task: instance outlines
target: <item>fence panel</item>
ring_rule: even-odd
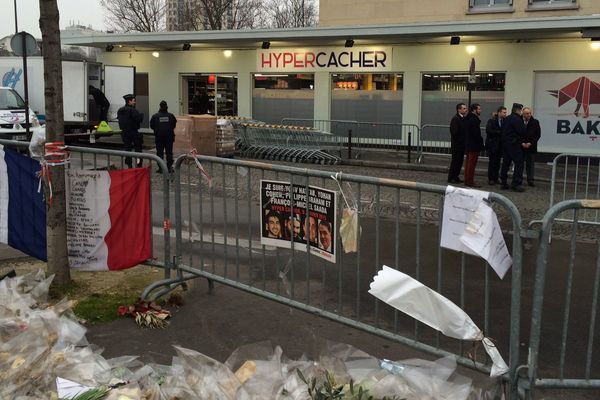
[[[425,124],[420,127],[420,134],[417,146],[417,162],[422,163],[426,154],[441,155],[451,155],[451,146],[449,125]],[[484,142],[486,135],[486,127],[482,125],[481,129]],[[480,157],[486,157],[486,151],[480,152]]]
[[[152,219],[151,224],[153,230],[153,249],[154,259],[148,260],[145,264],[165,269],[165,279],[169,279],[171,275],[171,250],[170,229],[163,229],[170,226],[170,205],[169,188],[170,176],[165,162],[153,154],[129,152],[88,147],[67,146],[70,153],[70,161],[65,168],[72,169],[105,170],[126,168],[125,157],[137,158],[148,161],[145,165],[151,172],[150,214]],[[24,151],[28,150],[29,143],[5,140],[0,139],[0,144]],[[154,236],[162,236],[162,241],[155,241]],[[151,174],[156,169],[161,170],[161,174]]]
[[[564,153],[557,156],[553,159],[552,169],[550,203],[549,208],[562,201],[581,198],[590,199],[600,199],[600,155],[595,155],[573,154]],[[592,209],[582,209],[579,216],[579,223],[596,225],[600,224],[600,211]],[[563,221],[569,222],[574,220],[571,216],[565,215],[556,220]]]
[[[598,294],[600,283],[600,231],[598,226],[592,226],[592,230],[584,231],[580,225],[586,211],[600,211],[600,200],[567,200],[554,205],[544,216],[536,263],[529,349],[528,380],[520,381],[520,385],[529,389],[528,398],[534,399],[536,388],[600,389],[600,362],[598,357],[593,358],[593,349],[600,344],[600,338],[596,329],[596,320],[598,309]],[[567,224],[554,225],[555,221],[568,220],[559,218],[564,213],[574,216],[569,225],[570,240],[556,240],[549,241],[553,228],[563,227]]]
[[[445,186],[352,175],[338,175],[350,203],[355,201],[359,210],[362,230],[357,253],[344,254],[339,240],[335,242],[337,263],[331,263],[306,251],[307,244],[291,242],[291,250],[261,245],[265,214],[260,208],[260,180],[284,181],[290,193],[296,188],[320,187],[337,192],[339,188],[330,171],[321,171],[255,162],[200,156],[194,159],[186,155],[177,159],[175,173],[176,253],[178,278],[153,285],[145,290],[145,296],[151,296],[155,290],[198,277],[202,277],[256,294],[399,342],[436,355],[456,354],[461,364],[489,373],[490,363],[480,352],[476,363],[466,356],[472,344],[445,337],[379,301],[367,293],[371,280],[383,264],[400,269],[451,299],[470,314],[487,335],[499,339],[497,345],[510,362],[513,382],[518,361],[521,262],[520,215],[514,205],[503,196],[491,192],[490,197],[504,228],[515,232],[512,243],[513,266],[510,278],[500,281],[488,265],[481,259],[439,248],[439,241]],[[340,222],[343,199],[338,197],[335,213]],[[205,177],[198,173],[197,160],[206,172]]]

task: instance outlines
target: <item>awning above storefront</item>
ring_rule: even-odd
[[[587,39],[582,39],[582,32],[596,32],[600,30],[600,16],[588,16],[566,17],[557,17],[481,20],[453,22],[417,23],[396,25],[320,27],[312,28],[240,30],[133,33],[124,34],[102,33],[90,35],[65,31],[61,34],[62,44],[105,48],[113,45],[113,51],[124,51],[181,50],[183,44],[190,43],[190,50],[211,48],[216,49],[253,49],[260,48],[263,42],[268,41],[272,47],[323,46],[343,46],[346,40],[350,39],[354,40],[354,46],[368,45],[401,44],[448,43],[450,36],[461,36],[461,43],[521,41],[589,40],[589,34]]]

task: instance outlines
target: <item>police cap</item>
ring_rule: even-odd
[[[133,94],[127,94],[123,96],[124,100],[127,101],[132,100],[130,99],[134,99],[137,97]]]
[[[164,100],[162,100],[159,104],[160,107],[163,108],[167,108],[168,106],[166,101]]]

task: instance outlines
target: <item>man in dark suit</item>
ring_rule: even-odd
[[[513,103],[511,115],[507,117],[502,129],[501,141],[503,153],[503,157],[501,171],[502,189],[510,189],[507,183],[508,179],[508,173],[511,163],[515,163],[511,185],[512,190],[519,192],[526,191],[522,186],[524,162],[522,147],[523,140],[525,137],[525,125],[522,118],[522,113],[523,105],[518,103]]]
[[[464,123],[464,118],[467,113],[467,107],[465,103],[460,103],[456,105],[456,113],[451,120],[450,124],[451,144],[451,162],[449,168],[448,179],[448,183],[463,183],[459,178],[460,173],[464,160],[466,133]]]
[[[476,188],[481,187],[475,184],[474,178],[475,176],[475,170],[479,154],[484,148],[482,135],[481,134],[481,122],[480,118],[481,108],[479,104],[475,103],[470,105],[470,112],[464,119],[466,135],[465,146],[466,160],[464,176],[465,176],[465,186]]]
[[[485,145],[488,155],[489,160],[488,167],[488,182],[491,186],[501,182],[499,181],[500,163],[502,158],[501,135],[503,123],[507,116],[507,111],[506,107],[502,106],[498,108],[498,109],[487,122],[486,127],[486,138]]]
[[[523,110],[523,120],[526,128],[525,131],[525,137],[522,144],[525,165],[525,169],[528,185],[532,187],[535,186],[534,179],[534,171],[535,155],[537,152],[537,143],[541,136],[541,128],[538,120],[533,117],[531,108],[525,107]]]

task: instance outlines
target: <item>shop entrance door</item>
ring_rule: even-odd
[[[233,74],[196,74],[192,75],[183,75],[183,81],[182,112],[192,114],[199,114],[206,113],[218,116],[232,116],[237,115],[237,75]]]

